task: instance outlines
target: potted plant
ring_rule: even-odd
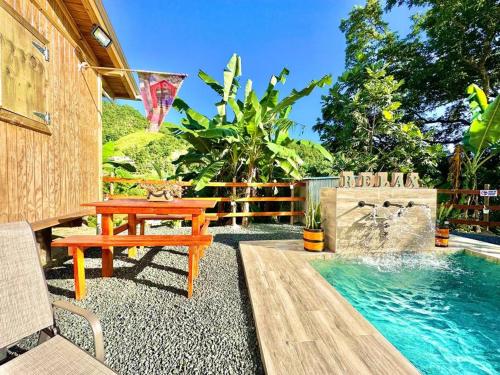
[[[449,223],[448,219],[453,209],[453,205],[448,206],[443,203],[441,203],[437,213],[437,218],[435,234],[435,246],[440,247],[448,247],[449,237]]]
[[[307,211],[305,217],[305,226],[303,235],[304,243],[304,249],[308,251],[323,251],[324,247],[324,232],[322,228],[320,204],[309,203]]]
[[[147,199],[151,201],[171,201],[175,198],[182,198],[182,186],[174,181],[166,181],[160,184],[150,184],[144,183],[139,186],[148,192]]]

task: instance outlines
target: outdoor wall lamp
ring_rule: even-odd
[[[112,41],[111,37],[99,26],[98,25],[94,25],[92,29],[91,34],[94,38],[102,47],[107,48],[111,45]]]

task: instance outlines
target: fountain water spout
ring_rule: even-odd
[[[391,206],[393,206],[401,208],[404,206],[401,204],[393,203],[389,201],[385,201],[383,204],[383,206],[387,208]]]
[[[359,201],[358,203],[358,207],[364,207],[366,206],[375,208],[376,206],[376,205],[371,203],[367,203],[363,201]]]
[[[415,207],[419,206],[420,207],[424,207],[428,208],[430,207],[426,204],[419,204],[412,201],[409,201],[407,205],[407,207],[412,208],[410,207]]]

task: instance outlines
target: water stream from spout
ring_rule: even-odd
[[[391,207],[376,206],[371,208],[369,215],[367,215],[362,232],[355,243],[352,243],[352,253],[367,254],[378,252],[382,252],[387,253],[408,251],[409,247],[412,251],[429,250],[429,238],[434,238],[434,232],[435,230],[430,208],[426,206],[398,207],[399,208]]]

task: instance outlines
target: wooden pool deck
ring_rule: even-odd
[[[312,258],[331,257],[331,253],[312,254],[303,251],[303,240],[281,240],[279,241],[263,241],[241,242],[240,246],[257,332],[263,364],[268,375],[283,374],[418,374],[417,369],[331,286],[312,267],[309,262]]]

